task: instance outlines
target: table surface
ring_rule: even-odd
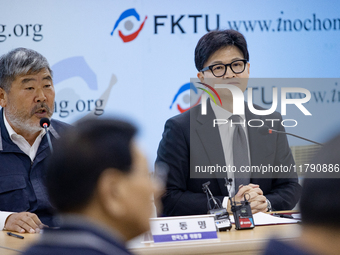
[[[175,243],[152,244],[136,242],[132,245],[130,245],[130,249],[133,253],[142,255],[163,254],[237,254],[258,254],[263,248],[269,239],[274,237],[282,240],[291,241],[300,236],[300,224],[285,224],[283,225],[258,226],[250,230],[237,230],[233,227],[231,231],[218,233],[219,240],[192,241]],[[7,231],[0,231],[0,255],[17,255],[21,253],[21,251],[38,240],[41,234],[21,234],[25,239],[20,239],[13,237],[7,235]]]
[[[286,224],[282,225],[278,225],[258,226],[253,229],[247,230],[237,230],[233,227],[231,231],[218,233],[219,240],[213,241],[209,240],[201,241],[194,241],[173,243],[153,244],[141,244],[137,247],[129,249],[134,253],[139,255],[168,254],[211,254],[209,255],[218,254],[259,254],[263,249],[270,238],[275,238],[287,241],[293,241],[300,236],[301,228],[299,224]]]
[[[28,246],[38,240],[38,239],[40,235],[38,234],[22,234],[16,233],[25,237],[23,238],[25,239],[21,239],[14,237],[6,235],[8,231],[0,231],[0,254],[3,255],[16,255],[21,254],[21,251],[25,249]]]

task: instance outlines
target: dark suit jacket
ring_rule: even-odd
[[[163,211],[165,215],[184,215],[203,214],[207,213],[207,198],[202,189],[202,184],[208,181],[211,183],[209,187],[214,195],[222,202],[223,198],[229,194],[223,178],[216,178],[213,174],[211,178],[198,179],[190,178],[190,167],[199,166],[214,165],[225,166],[225,160],[218,127],[213,128],[213,120],[215,117],[209,101],[207,107],[207,115],[201,115],[201,106],[199,105],[186,112],[169,119],[166,123],[164,133],[158,149],[156,162],[165,162],[169,167],[166,192],[162,198],[163,206]],[[286,135],[282,135],[273,134],[265,136],[260,134],[257,128],[250,128],[248,125],[248,136],[251,161],[252,166],[268,165],[275,166],[287,166],[294,165],[294,161],[287,140]],[[295,172],[286,174],[280,178],[267,178],[273,176],[268,175],[264,178],[260,175],[251,175],[250,183],[259,184],[267,199],[271,202],[272,206],[275,210],[286,210],[291,209],[295,206],[299,199],[301,191],[301,187],[298,183],[297,175]],[[278,112],[265,116],[258,116],[251,113],[246,105],[245,110],[246,120],[255,119],[279,119],[280,121],[275,121],[273,129],[283,131],[285,130],[281,125],[282,116]],[[271,127],[271,122],[265,122],[265,124]],[[254,105],[258,110],[263,108]]]

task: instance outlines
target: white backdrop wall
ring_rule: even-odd
[[[236,29],[243,33],[247,39],[250,55],[250,78],[339,78],[340,34],[340,2],[331,0],[315,1],[286,1],[248,0],[240,1],[218,0],[214,1],[200,0],[181,1],[131,0],[122,1],[116,0],[32,0],[28,1],[12,0],[1,0],[0,33],[0,53],[3,54],[16,47],[25,47],[34,49],[46,56],[53,70],[56,93],[56,100],[54,118],[70,123],[74,122],[88,115],[94,115],[100,118],[114,116],[131,120],[140,128],[139,141],[148,156],[151,166],[154,160],[165,122],[170,117],[180,113],[176,106],[187,107],[182,99],[190,90],[180,93],[170,109],[175,96],[181,87],[195,77],[197,72],[194,65],[194,49],[199,38],[209,30],[231,28]],[[336,79],[308,83],[305,88],[311,91],[312,97],[306,107],[313,115],[306,117],[295,107],[288,108],[287,118],[295,118],[299,124],[293,128],[287,128],[287,131],[323,142],[339,130],[340,86]],[[260,88],[254,95],[255,103],[268,107],[263,101]],[[290,137],[290,145],[302,145],[306,143]],[[271,96],[271,86],[264,86],[266,100]]]

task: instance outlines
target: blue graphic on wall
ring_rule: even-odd
[[[187,90],[188,92],[191,90],[195,93],[191,95],[189,94],[191,93],[186,94],[182,99],[182,101],[178,102],[177,103],[177,110],[181,113],[182,113],[188,110],[192,107],[198,105],[198,104],[200,101],[200,95],[198,95],[198,91],[196,87],[195,87],[193,83],[186,83],[180,87],[177,93],[176,93],[170,106],[170,108],[171,110],[173,106],[176,101],[180,95],[184,94]],[[191,104],[191,102],[190,102],[192,98],[195,99],[195,95],[199,96],[198,97],[195,101],[195,102]],[[186,107],[181,106],[184,105],[190,105]]]
[[[54,84],[56,84],[70,78],[77,77],[82,78],[91,90],[98,90],[97,76],[96,75],[86,62],[83,56],[79,56],[75,57],[72,57],[62,60],[54,65],[52,66],[53,76],[53,80]]]

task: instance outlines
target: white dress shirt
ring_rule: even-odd
[[[24,137],[16,133],[8,122],[4,113],[4,123],[7,130],[11,139],[23,152],[29,156],[32,162],[33,162],[35,157],[41,141],[46,132],[45,133],[45,129],[42,128],[40,133],[36,139],[32,146],[30,145]]]
[[[26,154],[30,157],[31,161],[33,162],[40,144],[42,139],[45,134],[46,133],[44,129],[42,129],[32,146],[30,145],[24,137],[16,133],[8,122],[6,118],[4,111],[3,113],[3,117],[5,126],[9,134],[10,138],[13,142],[15,144]],[[9,215],[13,214],[13,212],[10,212],[0,211],[0,228],[2,225],[4,229],[6,220]]]

